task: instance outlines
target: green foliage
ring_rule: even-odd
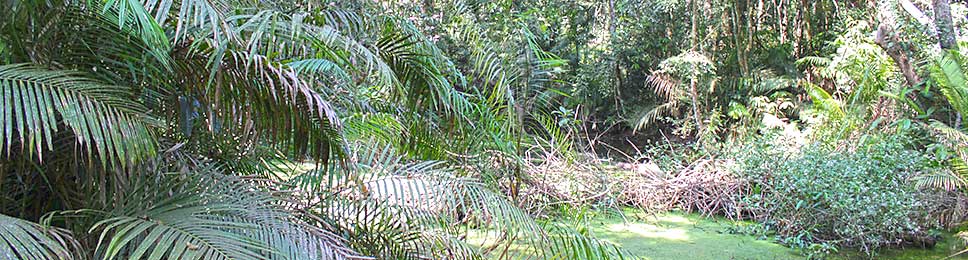
[[[480,259],[486,257],[540,259],[619,259],[631,256],[612,244],[595,239],[584,226],[542,225],[543,209],[562,204],[579,208],[614,204],[610,188],[619,182],[612,172],[571,174],[575,171],[603,171],[596,153],[626,152],[612,145],[629,143],[638,153],[635,162],[646,159],[668,169],[691,169],[693,176],[731,160],[719,157],[724,149],[781,128],[791,144],[810,141],[832,146],[758,148],[742,162],[753,183],[733,182],[736,195],[755,189],[754,211],[794,245],[823,253],[845,245],[870,251],[923,233],[918,193],[935,188],[964,190],[968,156],[961,116],[968,112],[964,62],[958,52],[943,53],[923,68],[930,80],[902,88],[894,54],[874,42],[871,4],[820,0],[751,2],[747,1],[349,1],[105,0],[101,1],[7,0],[0,6],[0,112],[0,257],[38,259],[184,258],[189,259],[343,259],[363,255],[383,259]],[[606,183],[590,200],[548,201],[541,189],[553,170]],[[872,136],[859,146],[845,145],[863,130],[912,123],[930,130],[936,137],[907,146],[891,146],[899,141]],[[480,248],[465,238],[471,230],[498,234],[500,242]],[[925,58],[927,36],[904,48],[914,59]],[[922,148],[938,158],[930,166],[948,165],[952,171],[927,169]],[[522,244],[533,251],[509,255],[500,249]],[[899,11],[893,1],[876,10],[883,16]],[[670,179],[686,176],[664,171]],[[897,27],[910,33],[916,26]]]
[[[492,191],[476,178],[458,176],[463,172],[436,161],[410,161],[398,155],[389,147],[381,149],[368,149],[361,146],[354,150],[362,152],[353,156],[359,160],[347,169],[333,168],[326,171],[310,171],[294,177],[291,181],[295,186],[312,192],[310,200],[320,200],[310,210],[319,214],[321,222],[333,227],[333,232],[347,238],[350,246],[362,254],[393,259],[423,258],[482,259],[488,251],[478,249],[460,237],[471,229],[476,231],[495,232],[511,239],[497,245],[501,246],[515,244],[536,249],[533,254],[522,254],[514,257],[549,259],[622,259],[628,255],[614,246],[582,234],[575,233],[565,226],[543,226],[528,214],[515,206],[503,195]]]
[[[935,138],[935,143],[928,145],[928,150],[934,152],[938,158],[948,166],[947,170],[925,176],[917,180],[919,187],[929,189],[939,189],[949,191],[965,191],[965,181],[968,175],[968,131],[958,128],[962,116],[968,114],[968,87],[964,70],[965,66],[961,53],[954,51],[942,52],[928,68],[931,74],[931,80],[937,86],[953,112],[956,118],[953,122],[946,123],[932,118],[925,126]],[[961,217],[942,219],[943,222],[960,221]]]
[[[339,245],[339,238],[323,231],[293,220],[296,216],[276,204],[275,198],[261,191],[250,190],[254,185],[238,178],[223,175],[215,170],[202,168],[182,179],[164,178],[157,180],[137,178],[132,186],[109,211],[85,209],[56,213],[51,217],[89,217],[98,221],[89,228],[91,232],[100,231],[94,254],[105,259],[130,258],[164,259],[168,258],[189,259],[304,259],[308,258],[341,259],[352,255],[351,251]]]
[[[482,65],[460,68],[411,20],[380,12],[380,7],[362,3],[343,9],[331,5],[268,1],[104,1],[4,1],[0,14],[11,18],[0,22],[0,151],[4,156],[0,161],[0,213],[14,229],[5,230],[3,253],[34,259],[75,258],[85,259],[154,258],[215,259],[343,259],[360,255],[391,259],[480,259],[484,254],[461,238],[468,228],[491,229],[536,248],[558,248],[536,256],[555,260],[565,254],[588,259],[623,258],[618,250],[601,250],[596,239],[542,226],[493,185],[494,173],[509,171],[487,163],[492,157],[482,157],[475,172],[448,165],[463,165],[457,160],[492,154],[520,166],[529,130],[540,131],[550,149],[568,150],[574,136],[565,115],[543,110],[554,106],[562,92],[551,88],[566,62],[547,51],[529,27],[516,27],[521,60],[494,56],[487,45],[474,47]],[[365,146],[350,147],[346,144],[364,141],[389,145],[388,149],[367,154]],[[50,230],[26,221],[42,218]],[[59,227],[73,230],[75,236],[61,236]],[[314,171],[302,169],[305,161],[316,162]],[[425,207],[428,201],[439,202],[438,208]]]
[[[870,255],[875,254],[877,249],[886,246],[897,245],[924,237],[931,225],[923,220],[926,203],[910,180],[928,169],[930,158],[906,147],[903,136],[868,136],[867,140],[853,148],[842,150],[822,145],[813,145],[781,153],[769,144],[750,149],[741,156],[741,172],[753,180],[760,192],[747,199],[752,203],[751,210],[780,235],[784,243],[803,249],[811,254],[828,252],[837,247],[857,248]]]
[[[685,114],[681,119],[686,122],[696,122],[693,126],[698,131],[702,131],[702,121],[706,120],[708,105],[700,102],[707,99],[706,95],[713,94],[715,83],[715,65],[706,57],[696,52],[687,52],[665,60],[659,65],[660,69],[654,72],[650,78],[650,82],[654,89],[655,93],[665,99],[666,103],[657,106],[643,115],[638,122],[635,129],[640,129],[646,127],[662,115],[670,114],[675,115]],[[680,111],[683,105],[688,105],[692,111]]]

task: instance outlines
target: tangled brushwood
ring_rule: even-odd
[[[626,172],[622,178],[628,179],[621,195],[621,199],[626,203],[652,211],[666,211],[674,209],[701,213],[705,216],[713,216],[724,215],[734,219],[741,219],[744,215],[740,199],[749,192],[749,183],[732,172],[728,166],[732,160],[720,159],[700,159],[675,172],[667,172],[659,169],[653,164],[639,164],[634,171]]]

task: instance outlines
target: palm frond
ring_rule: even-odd
[[[948,191],[953,191],[964,187],[968,184],[962,176],[953,172],[947,171],[935,171],[937,172],[920,175],[914,179],[916,188],[925,188],[940,189]]]
[[[964,179],[968,178],[968,160],[965,160],[963,156],[962,158],[954,158],[949,161],[949,164],[951,168],[952,173]]]
[[[676,100],[683,99],[686,95],[685,90],[679,86],[680,82],[669,75],[662,73],[654,73],[649,76],[647,81],[652,85],[654,90],[656,94],[663,98],[667,100]]]
[[[221,120],[227,120],[226,127],[239,127],[239,121],[275,140],[283,142],[277,147],[287,148],[295,154],[307,154],[322,161],[327,161],[333,155],[340,158],[344,153],[340,121],[333,107],[329,104],[328,100],[317,92],[311,82],[307,82],[292,68],[271,60],[265,56],[231,51],[228,59],[223,62],[225,66],[217,72],[212,80],[217,90],[211,92],[203,85],[198,87],[198,92],[214,106],[212,113],[220,115],[216,118],[210,118],[210,125]],[[248,108],[240,109],[243,105]]]
[[[364,140],[374,138],[386,143],[399,143],[401,137],[409,135],[406,128],[397,116],[389,113],[381,113],[355,113],[344,118],[345,132],[348,140]]]
[[[564,155],[569,156],[573,150],[572,136],[567,132],[567,128],[563,130],[561,126],[559,126],[558,122],[551,118],[553,117],[542,114],[535,114],[534,117],[537,122],[546,135],[546,137],[542,136],[543,141],[549,145],[555,153],[560,153]]]
[[[121,29],[128,28],[129,25],[135,29],[137,35],[141,37],[142,42],[156,50],[155,56],[166,61],[168,51],[170,47],[170,43],[163,29],[160,25],[144,6],[141,1],[135,0],[109,0],[104,3],[101,13],[109,18],[116,18],[116,24]]]
[[[931,120],[928,125],[931,130],[941,139],[941,141],[950,147],[968,147],[968,133],[962,131],[949,126],[939,121],[935,120]]]
[[[401,86],[401,82],[397,77],[394,70],[376,53],[357,41],[340,33],[336,28],[329,26],[309,26],[307,25],[305,29],[308,35],[323,45],[345,52],[349,55],[348,60],[350,61],[349,65],[356,69],[365,73],[370,76],[368,79],[374,80],[374,83],[381,86],[397,88]]]
[[[222,45],[229,42],[238,41],[238,36],[231,24],[227,20],[233,4],[238,5],[245,2],[226,2],[219,0],[148,0],[142,5],[148,14],[154,14],[153,20],[159,25],[168,23],[170,18],[174,24],[174,34],[172,39],[175,44],[184,43],[192,44],[204,42],[194,39],[212,39],[216,45]],[[138,0],[123,0],[125,2],[136,1]]]
[[[122,166],[129,162],[150,156],[154,153],[155,142],[151,129],[155,123],[146,113],[144,108],[132,99],[128,89],[118,86],[107,85],[79,76],[76,72],[43,69],[29,64],[0,65],[0,87],[3,101],[0,110],[2,126],[0,136],[0,143],[5,144],[2,148],[8,155],[12,150],[11,143],[19,141],[22,149],[40,156],[40,151],[52,148],[52,137],[63,125],[72,131],[78,143],[86,148],[89,155],[97,154],[105,165],[119,162]]]
[[[352,85],[354,83],[351,75],[338,64],[327,59],[317,58],[312,59],[304,59],[293,61],[286,65],[290,67],[300,74],[318,74],[328,76],[334,78],[334,80],[342,84]]]
[[[90,227],[91,232],[99,231],[96,255],[109,259],[120,257],[134,259],[345,259],[353,257],[355,253],[344,246],[341,239],[323,230],[298,222],[297,218],[279,207],[275,199],[259,191],[257,186],[206,168],[197,168],[191,176],[181,175],[182,181],[172,177],[180,175],[139,178],[133,187],[124,193],[114,208],[108,211],[87,209],[59,212],[55,216],[87,217],[99,220]]]
[[[41,259],[45,260],[66,259],[74,259],[75,257],[72,248],[77,248],[78,246],[71,236],[63,231],[50,227],[45,227],[39,224],[16,218],[0,214],[0,257],[7,259]]]
[[[551,234],[548,244],[548,250],[542,250],[545,259],[562,259],[599,260],[624,259],[632,254],[622,249],[618,246],[609,242],[593,238],[582,234],[572,229],[558,226],[553,226],[548,228]]]
[[[668,114],[678,109],[679,102],[667,102],[654,107],[649,109],[644,113],[640,116],[638,121],[635,125],[634,130],[636,131],[647,128],[658,120],[660,116]]]
[[[10,31],[4,31],[0,38],[9,39],[9,44],[19,52],[15,60],[37,64],[43,67],[74,70],[88,78],[97,80],[106,84],[126,86],[131,88],[132,92],[139,95],[146,90],[157,91],[169,88],[163,77],[169,75],[171,67],[170,46],[165,38],[164,31],[159,28],[146,32],[133,28],[134,18],[131,14],[122,19],[117,8],[101,5],[99,1],[84,3],[70,1],[61,6],[43,6],[20,15],[21,19],[15,19],[5,26],[19,27],[30,32],[25,35],[9,35]],[[45,15],[28,19],[35,12]],[[17,8],[30,7],[26,3],[35,1],[24,1],[25,5]],[[25,24],[18,24],[22,20],[33,21]]]
[[[460,223],[468,222],[522,238],[530,243],[538,243],[544,241],[544,230],[527,214],[509,202],[502,195],[493,192],[481,183],[471,178],[455,176],[452,169],[434,161],[420,161],[410,162],[396,155],[390,147],[382,149],[373,149],[357,155],[357,168],[347,173],[332,169],[312,171],[292,180],[297,187],[323,194],[332,194],[322,198],[320,217],[329,219],[347,231],[377,228],[371,231],[393,237],[399,247],[427,256],[443,252],[453,255],[474,256],[467,253],[466,246],[453,243]],[[382,252],[395,252],[388,236],[382,236],[356,240],[363,247]],[[389,214],[386,218],[363,221],[357,218],[379,216]],[[436,241],[430,244],[419,243],[423,248],[414,249],[412,243],[419,241]],[[419,235],[407,235],[414,230],[420,230]],[[353,231],[354,236],[361,236],[360,231]],[[360,214],[368,211],[375,214]]]

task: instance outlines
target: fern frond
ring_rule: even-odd
[[[931,120],[928,125],[930,129],[934,132],[937,137],[941,139],[942,143],[950,147],[957,148],[963,148],[968,147],[968,133],[962,131],[949,126],[939,121],[935,120]]]
[[[666,102],[650,109],[641,116],[640,117],[634,128],[635,132],[639,130],[644,129],[652,124],[659,119],[660,116],[665,115],[674,111],[678,109],[679,102]]]
[[[832,62],[830,58],[815,56],[809,56],[798,59],[795,63],[799,66],[820,67],[826,67]]]
[[[653,75],[650,75],[647,80],[653,87],[655,93],[667,100],[676,100],[684,98],[686,94],[685,90],[679,87],[680,82],[672,77],[666,74],[660,73],[653,73]]]
[[[813,83],[802,81],[801,83],[804,87],[806,91],[817,106],[831,115],[831,117],[835,119],[844,118],[846,114],[838,101],[831,96],[828,92]]]

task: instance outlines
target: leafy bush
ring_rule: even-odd
[[[927,167],[930,159],[921,153],[905,148],[902,137],[875,137],[855,147],[835,149],[820,145],[812,145],[793,150],[776,149],[769,144],[761,144],[739,156],[740,172],[754,183],[754,189],[760,191],[746,199],[755,218],[776,231],[782,241],[791,246],[805,249],[809,254],[830,252],[833,246],[857,248],[872,256],[877,248],[926,238],[929,226],[924,211],[928,203],[922,201],[920,191],[909,181]]]

